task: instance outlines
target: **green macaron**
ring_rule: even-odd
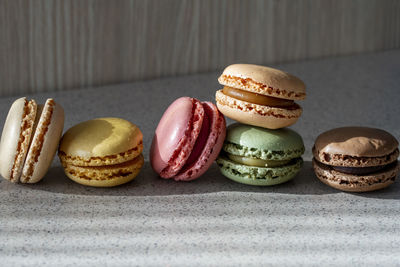
[[[218,158],[217,162],[223,175],[237,182],[250,185],[267,186],[283,183],[291,179],[300,171],[303,162],[301,156],[304,152],[304,145],[301,136],[294,131],[287,128],[274,130],[237,123],[233,123],[227,129],[226,138],[221,153]]]

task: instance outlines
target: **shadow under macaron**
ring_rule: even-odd
[[[237,183],[225,177],[220,173],[217,165],[213,164],[207,172],[201,178],[188,182],[177,182],[173,180],[168,180],[160,178],[151,168],[150,163],[146,161],[139,175],[131,182],[116,187],[106,188],[101,188],[84,186],[76,183],[65,176],[62,167],[58,165],[51,167],[45,178],[40,183],[32,185],[22,185],[27,187],[31,190],[40,190],[54,193],[74,195],[113,196],[157,196],[180,195],[202,194],[222,192],[247,192],[251,193],[305,195],[315,195],[336,194],[341,193],[348,194],[330,187],[319,181],[315,175],[310,161],[305,161],[303,167],[297,176],[290,181],[279,185],[263,187],[253,186]],[[387,199],[400,199],[400,183],[396,182],[388,187],[378,191],[366,193],[352,193],[352,194],[363,197]],[[5,181],[0,184],[0,187],[9,182]]]

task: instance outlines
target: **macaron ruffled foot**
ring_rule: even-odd
[[[293,178],[300,171],[303,161],[301,156],[304,152],[304,145],[301,136],[292,130],[288,129],[271,130],[263,128],[236,123],[231,125],[227,128],[227,135],[220,155],[217,160],[221,173],[228,178],[237,182],[250,185],[267,186],[283,183]]]
[[[88,186],[103,187],[110,187],[120,185],[128,182],[134,179],[139,173],[144,163],[144,159],[142,155],[143,147],[143,137],[142,133],[138,127],[130,122],[119,118],[100,118],[83,122],[74,126],[67,131],[62,138],[60,145],[58,154],[66,175],[75,182]]]

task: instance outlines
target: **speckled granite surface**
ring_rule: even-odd
[[[2,266],[20,265],[45,266],[63,265],[92,266],[156,265],[169,266],[187,265],[196,266],[250,265],[270,264],[284,266],[310,265],[355,266],[367,265],[400,266],[400,180],[388,188],[378,192],[359,194],[342,193],[319,182],[312,172],[310,161],[312,143],[320,132],[343,125],[364,125],[384,128],[400,140],[400,50],[381,53],[276,66],[301,77],[308,86],[308,99],[300,103],[305,110],[299,122],[292,127],[302,135],[306,144],[305,164],[300,174],[292,181],[285,184],[268,188],[257,188],[234,183],[220,175],[215,165],[201,178],[191,183],[179,183],[159,179],[151,170],[148,161],[136,180],[126,185],[110,189],[87,188],[74,183],[64,176],[57,158],[43,181],[36,185],[15,185],[0,179],[0,261]],[[53,97],[64,106],[66,113],[66,129],[78,122],[96,117],[119,116],[136,123],[143,130],[146,160],[154,129],[165,108],[176,98],[184,95],[193,96],[203,100],[213,100],[215,90],[220,87],[217,82],[218,73],[199,75],[57,93],[32,95],[36,99],[42,101],[47,97]],[[14,98],[2,98],[0,102],[0,122],[3,126],[7,111]]]

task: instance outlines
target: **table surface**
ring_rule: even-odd
[[[278,265],[367,265],[400,266],[400,181],[381,191],[366,193],[344,193],[324,185],[315,176],[310,165],[312,144],[319,133],[332,128],[347,125],[361,125],[383,128],[400,140],[400,49],[387,52],[304,62],[275,66],[303,78],[307,86],[307,100],[299,102],[305,111],[299,121],[291,127],[302,135],[306,147],[304,168],[294,180],[281,185],[270,187],[253,187],[235,183],[221,176],[215,163],[203,177],[191,182],[177,182],[161,179],[152,171],[148,162],[148,153],[154,130],[163,112],[172,101],[181,96],[190,96],[205,100],[214,100],[215,91],[221,87],[217,82],[218,72],[63,92],[28,95],[41,103],[49,96],[64,106],[66,114],[65,130],[79,122],[98,117],[112,116],[125,118],[137,124],[143,130],[146,163],[138,177],[132,182],[119,187],[106,189],[85,187],[71,181],[65,176],[57,157],[44,180],[34,185],[19,185],[0,179],[0,259],[3,265],[104,265],[111,266],[134,265],[245,265],[273,264]],[[3,126],[3,122],[14,98],[0,98],[0,122]]]

